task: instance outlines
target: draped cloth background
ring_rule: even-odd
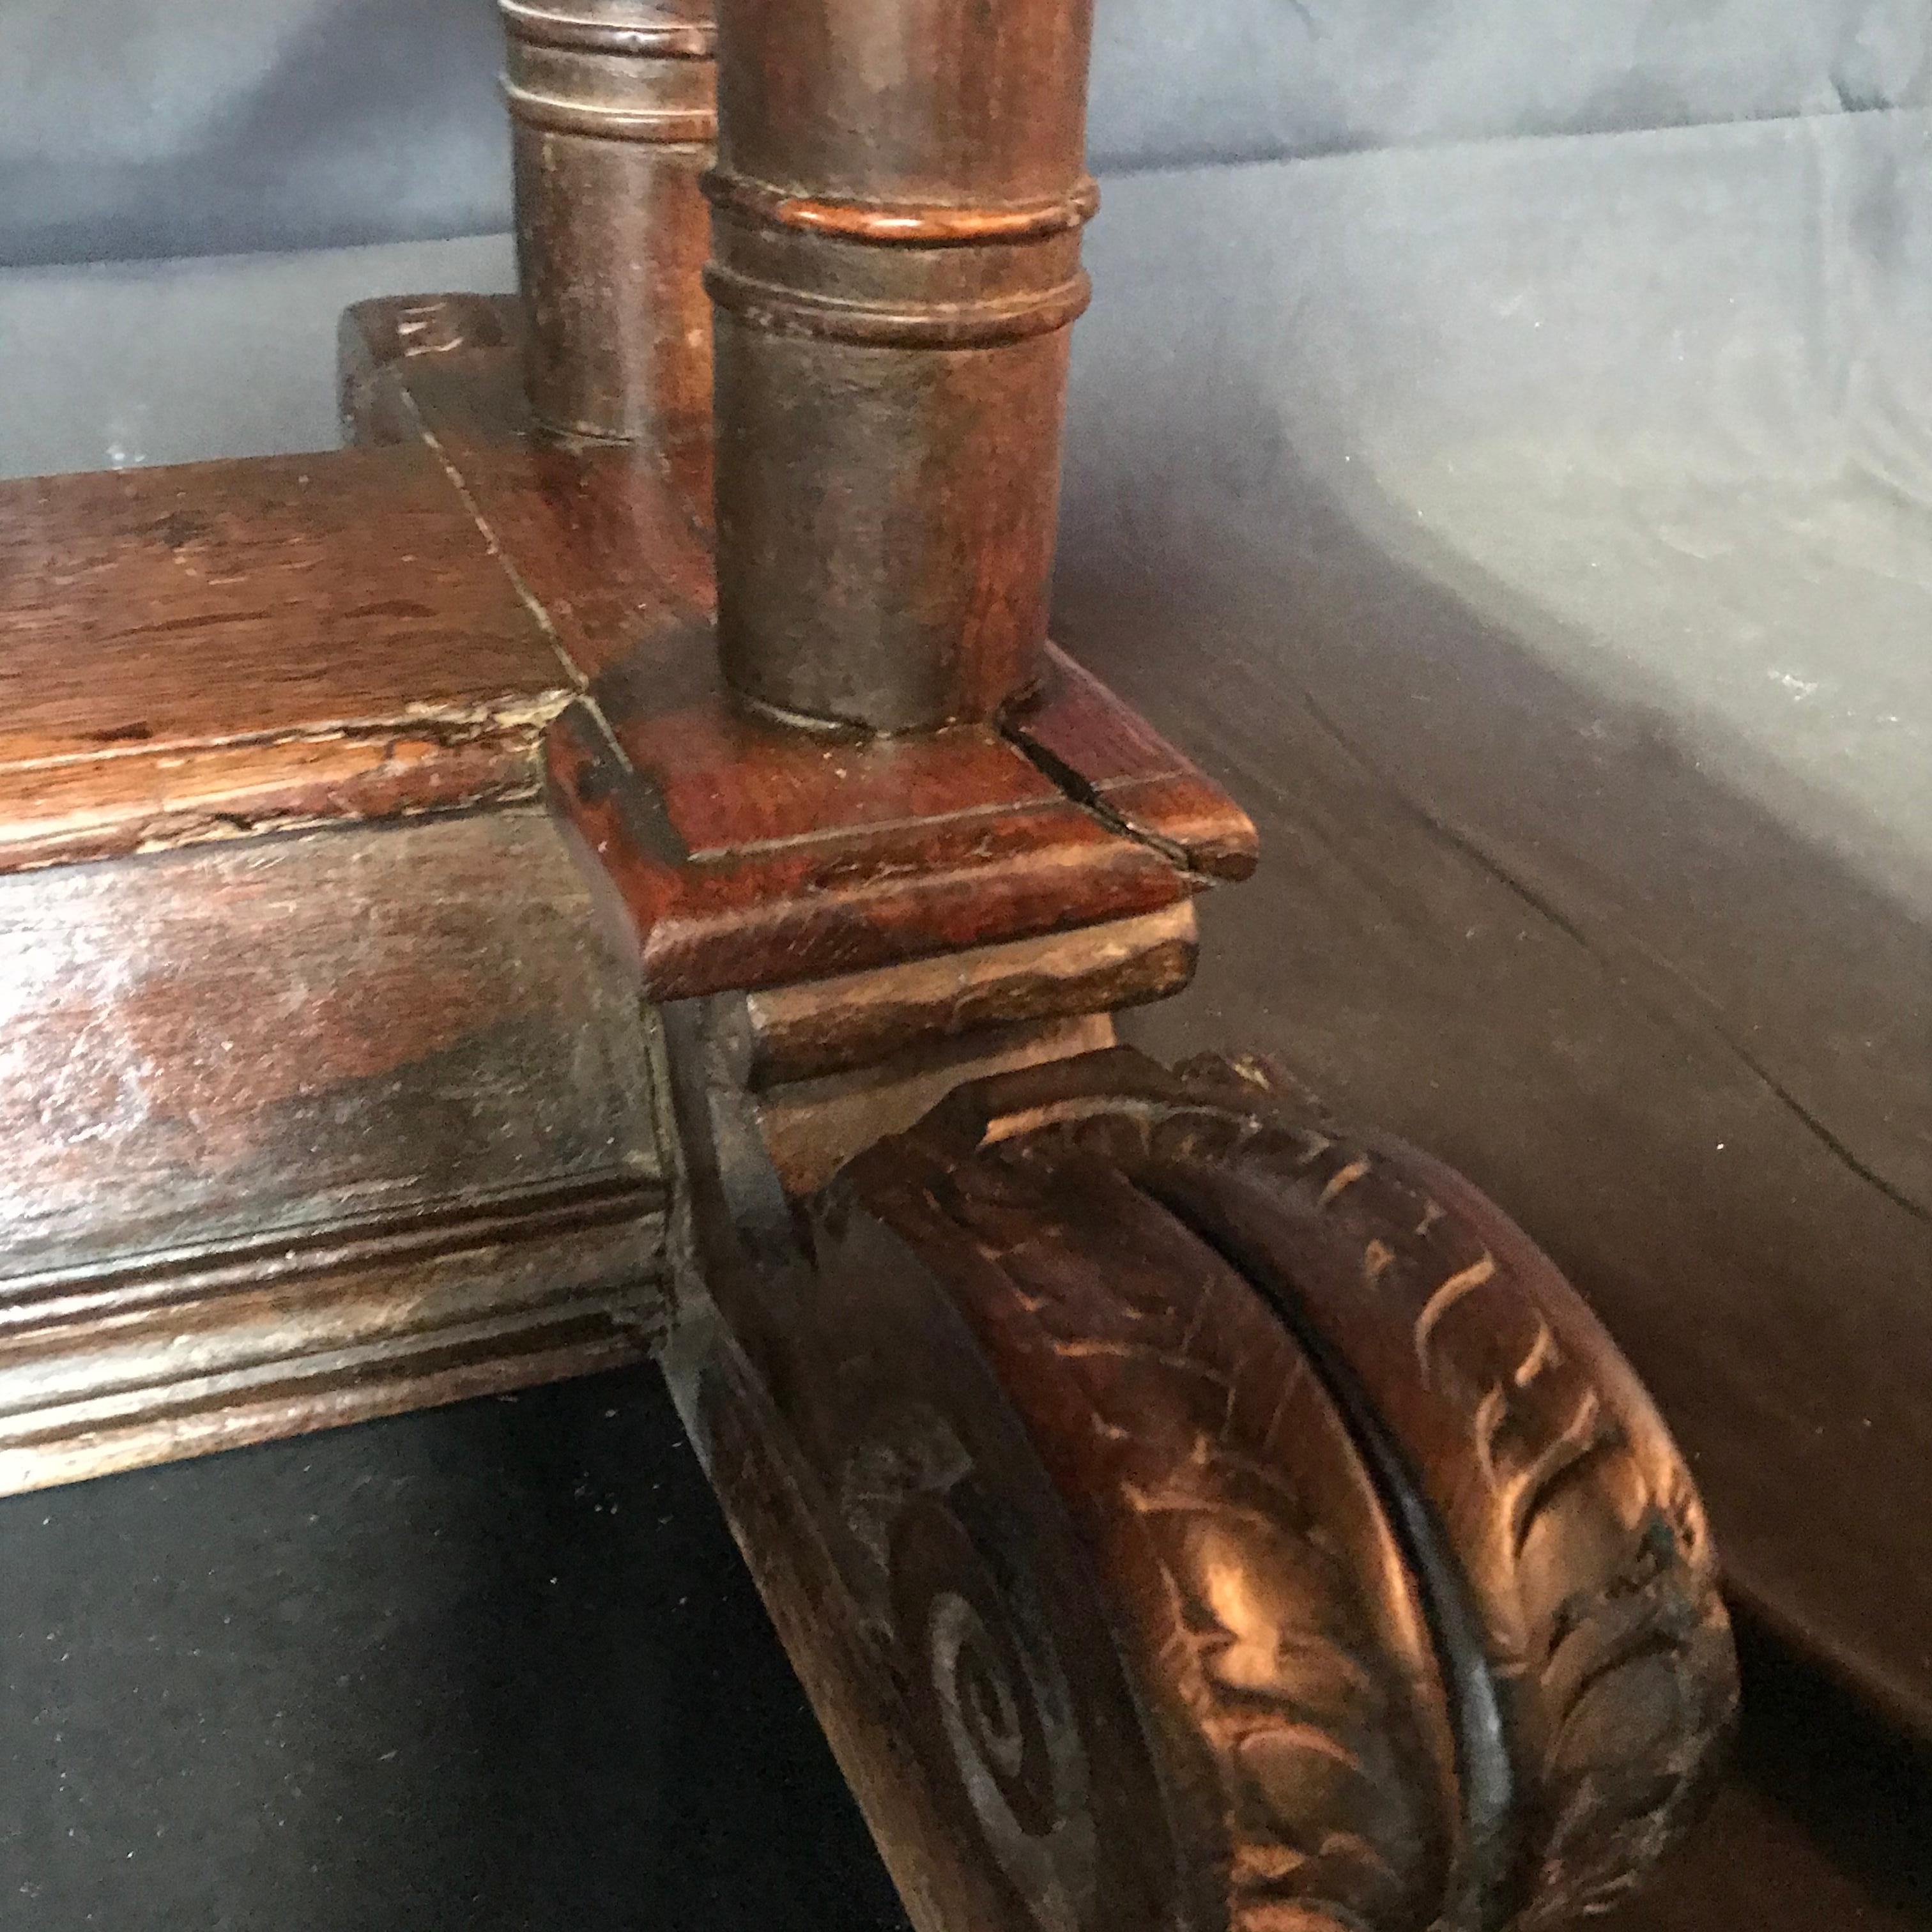
[[[508,186],[501,136],[489,97],[500,50],[490,0],[8,0],[0,19],[0,262],[40,263],[309,248],[490,232],[508,226]],[[1498,137],[1610,132],[1924,105],[1932,31],[1922,0],[1099,0],[1092,134],[1102,169],[1248,160]]]

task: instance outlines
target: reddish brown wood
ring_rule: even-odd
[[[1213,879],[1245,877],[1255,859],[1246,816],[1094,682],[1052,653],[1038,704],[1005,729],[982,724],[905,738],[802,732],[733,704],[720,678],[709,620],[712,584],[706,538],[694,502],[704,472],[696,459],[645,460],[617,448],[548,446],[532,437],[505,328],[496,344],[410,356],[396,352],[395,314],[411,304],[364,304],[348,328],[352,357],[380,376],[362,385],[371,424],[409,424],[435,449],[512,576],[587,686],[586,702],[553,732],[549,756],[553,795],[583,847],[610,878],[650,993],[662,998],[810,980],[1141,914],[1178,902]]]
[[[633,982],[596,939],[587,896],[543,813],[530,808],[541,788],[540,734],[574,689],[567,664],[384,371],[478,340],[516,353],[502,305],[462,300],[389,305],[345,334],[344,412],[398,448],[0,486],[0,1486],[32,1486],[635,1358],[656,1329],[662,1196]]]
[[[31,1486],[634,1356],[658,1322],[658,1185],[646,1059],[629,975],[597,944],[586,895],[542,814],[530,808],[280,838],[242,838],[116,864],[53,867],[0,883],[0,1487]]]
[[[557,434],[623,439],[652,431],[666,442],[706,435],[712,391],[710,321],[699,279],[710,238],[698,176],[710,158],[716,131],[714,40],[709,0],[501,0],[508,53],[504,84],[512,123],[519,275],[526,319],[525,370],[536,418]]]
[[[962,1085],[912,1132],[878,1142],[813,1200],[786,1202],[784,1142],[742,1088],[754,1040],[732,1001],[668,1016],[704,1280],[670,1344],[674,1384],[921,1932],[1169,1925],[1418,1931],[1559,1925],[1622,1897],[1700,1810],[1732,1713],[1736,1678],[1708,1539],[1682,1461],[1605,1336],[1494,1208],[1408,1154],[1352,1148],[1253,1073],[1221,1064],[1172,1076],[1130,1053],[1078,1056]],[[1372,1380],[1375,1350],[1415,1354],[1418,1313],[1426,1334],[1416,1390]]]
[[[654,642],[648,674],[666,679],[679,698],[716,689],[715,650],[702,635],[712,603],[712,572],[708,542],[710,458],[707,446],[665,451],[654,440],[641,448],[551,443],[536,435],[524,392],[513,304],[494,301],[479,321],[468,300],[452,298],[453,345],[439,352],[411,352],[401,328],[406,317],[444,298],[424,296],[360,303],[344,316],[339,352],[357,398],[355,433],[377,442],[399,436],[433,454],[478,531],[496,551],[497,574],[527,602],[580,680],[592,678]],[[669,640],[686,633],[681,650]]]
[[[1128,835],[1169,851],[1178,863],[1208,878],[1239,882],[1252,874],[1259,849],[1252,823],[1222,790],[1090,674],[1049,645],[1041,689],[1033,703],[1016,708],[1004,722],[1006,736],[1067,791]]]
[[[1693,1810],[1730,1703],[1730,1657],[1696,1498],[1640,1390],[1540,1256],[1480,1197],[1405,1150],[1348,1145],[1232,1069],[1175,1080],[1114,1054],[1108,1002],[1168,986],[1192,964],[1190,893],[1253,865],[1248,821],[1160,739],[1044,644],[1064,329],[1080,304],[1082,3],[954,8],[728,0],[726,155],[718,178],[724,678],[714,648],[704,452],[687,443],[690,338],[661,296],[689,238],[610,151],[640,52],[696,68],[702,38],[614,3],[510,14],[532,330],[461,300],[373,304],[345,334],[344,414],[373,451],[329,467],[326,508],[235,476],[212,526],[124,515],[62,621],[132,604],[139,722],[66,746],[52,681],[76,657],[66,633],[39,639],[11,771],[142,771],[140,806],[57,805],[31,854],[129,844],[514,797],[547,718],[550,786],[671,1034],[689,1174],[673,1376],[910,1900],[928,1932],[1098,1932],[1185,1922],[1234,1932],[1462,1932],[1552,1923],[1617,1898]],[[559,848],[532,815],[499,810],[402,830],[344,829],[13,880],[21,1115],[0,1120],[19,1240],[0,1274],[0,1481],[28,1484],[621,1358],[656,1332],[660,1213],[634,980],[590,940],[586,896],[558,885]],[[202,697],[231,634],[243,668],[226,708]],[[600,255],[654,221],[670,246],[621,264]],[[165,676],[146,658],[158,636],[191,640]],[[520,340],[546,436],[517,392]]]
[[[832,770],[790,797],[800,814],[799,836],[746,849],[688,854],[664,819],[647,817],[633,796],[633,779],[586,707],[574,707],[551,728],[549,740],[553,797],[584,857],[608,876],[615,918],[628,934],[647,991],[657,999],[780,985],[1145,914],[1179,902],[1192,882],[1162,851],[1113,832],[1094,815],[1056,793],[1013,804],[877,823],[860,794],[860,824],[818,833],[808,815],[814,800],[844,803],[853,797]],[[902,755],[945,754],[943,740],[908,741]],[[786,738],[776,748],[790,760],[798,742]],[[720,766],[715,783],[729,784],[732,768]]]
[[[461,350],[521,350],[525,318],[520,300],[452,292],[400,298],[375,298],[350,305],[338,320],[337,371],[339,415],[345,446],[365,447],[420,442],[422,426],[405,392],[390,379],[396,364],[408,361],[449,355]]]
[[[1424,599],[1453,656],[1476,668],[1432,713],[1451,742],[1480,747],[1507,728],[1529,734],[1540,782],[1484,811],[1470,799],[1498,766],[1442,754],[1426,773],[1358,737],[1411,648],[1392,628],[1412,608],[1365,556],[1349,566],[1398,602],[1355,612],[1368,636],[1346,738],[1324,720],[1340,684],[1310,704],[1297,640],[1271,659],[1234,616],[1207,626],[1198,674],[1172,675],[1168,638],[1203,613],[1166,548],[1142,575],[1102,546],[1066,581],[1067,619],[1095,663],[1216,770],[1273,775],[1252,800],[1282,883],[1210,903],[1200,986],[1185,1007],[1148,1010],[1130,1036],[1166,1057],[1239,1041],[1286,1060],[1348,1111],[1442,1154],[1536,1234],[1618,1339],[1691,1456],[1724,1556],[1728,1591],[1904,1731],[1932,1739],[1932,1592],[1918,1526],[1932,1515],[1932,1418],[1921,1365],[1932,1360],[1932,1192],[1916,1181],[1913,1149],[1932,1148],[1932,1038],[1922,1006],[1932,974],[1926,929],[1690,765],[1643,761],[1580,804],[1580,763],[1562,752],[1598,712],[1552,686],[1518,689],[1505,727],[1485,705],[1522,668],[1509,647],[1465,611]],[[1607,843],[1635,842],[1634,882],[1658,882],[1675,836],[1690,838],[1677,904],[1617,890],[1593,859]],[[1228,550],[1208,557],[1226,599],[1258,597],[1254,559]],[[1846,1496],[1886,1498],[1885,1507],[1847,1511]]]
[[[1252,866],[1246,821],[1104,689],[1046,654],[1042,617],[1065,326],[1085,296],[1077,268],[1082,6],[905,14],[849,0],[809,20],[740,0],[726,8],[718,220],[722,690],[713,666],[695,466],[533,446],[492,349],[392,358],[365,406],[376,434],[414,424],[586,688],[550,732],[552,796],[670,1022],[696,1244],[674,1378],[910,1904],[930,1932],[1127,1924],[1468,1928],[1553,1924],[1620,1896],[1694,1811],[1731,1706],[1731,1658],[1696,1497],[1642,1394],[1546,1263],[1486,1205],[1410,1156],[1344,1148],[1228,1071],[1177,1084],[1132,1060],[1077,1052],[1110,1030],[1105,1016],[947,1035],[958,1003],[920,985],[922,961],[1176,904],[1193,884]],[[752,1091],[786,1006],[755,995],[796,985],[805,1080]],[[887,1027],[831,1019],[848,976],[886,968]],[[878,1140],[965,1074],[1005,1066],[904,1141]]]
[[[0,484],[0,619],[8,644],[0,667],[0,869],[62,857],[92,857],[313,820],[380,818],[532,795],[538,732],[568,695],[566,671],[431,456],[422,448]]]
[[[1301,1337],[1353,1416],[1396,1448],[1382,1468],[1385,1481],[1416,1489],[1473,1616],[1468,1636],[1493,1685],[1492,1707],[1513,1767],[1498,1826],[1496,1886],[1518,1895],[1523,1924],[1562,1924],[1618,1899],[1707,1798],[1711,1766],[1736,1704],[1736,1670],[1708,1522],[1689,1473],[1651,1400],[1599,1323],[1529,1240],[1467,1181],[1411,1148],[1348,1135],[1267,1067],[1207,1060],[1174,1076],[1126,1053],[1084,1067],[1069,1065],[963,1091],[928,1130],[963,1154],[1010,1142],[1026,1161],[1079,1158],[1126,1179],[1229,1258]],[[1438,1560],[1414,1546],[1410,1557],[1427,1576]]]
[[[759,1133],[778,1177],[791,1195],[802,1199],[832,1181],[840,1170],[885,1136],[906,1132],[964,1081],[1035,1068],[1114,1047],[1116,1037],[1111,1013],[1096,1012],[1064,1018],[1034,1018],[950,1036],[937,1031],[874,1065],[813,1078],[770,1089],[759,1096],[755,1112]]]
[[[0,1279],[262,1234],[387,1204],[416,1206],[628,1168],[645,1140],[644,1050],[628,1024],[633,1003],[626,974],[590,940],[588,898],[540,812],[524,810],[401,826],[236,841],[113,866],[65,867],[0,880],[0,1216],[8,1230]]]
[[[1070,754],[1061,762],[1031,756],[1028,720],[1006,732],[968,725],[925,735],[886,737],[799,731],[728,707],[714,692],[688,707],[667,704],[670,678],[641,653],[595,682],[590,692],[629,768],[648,782],[678,841],[694,860],[754,853],[802,839],[890,838],[978,820],[1084,806],[1114,836],[1161,850],[1178,874],[1239,879],[1252,869],[1255,851],[1245,818],[1164,743],[1120,710],[1101,687],[1051,656],[1041,712],[1058,723]],[[1079,761],[1084,740],[1101,748],[1093,778]],[[667,642],[688,664],[697,640],[683,638]],[[1071,907],[1067,923],[1083,922]]]
[[[363,822],[529,800],[538,793],[538,725],[506,721],[476,736],[434,736],[412,722],[379,733],[335,730],[317,739],[173,750],[149,755],[20,767],[0,772],[0,870],[145,853],[250,834],[299,829],[334,821]]]
[[[955,1832],[1038,1913],[1050,1870],[1079,1925],[1365,1924],[1382,1932],[1417,1932],[1445,1916],[1470,1853],[1455,1768],[1451,1713],[1424,1598],[1345,1419],[1300,1348],[1232,1268],[1112,1172],[1030,1173],[1015,1162],[925,1162],[890,1144],[858,1165],[829,1218],[838,1232],[827,1271],[850,1268],[888,1294],[893,1250],[867,1223],[876,1214],[904,1245],[991,1364],[1085,1552],[1091,1597],[1071,1614],[1050,1604],[1054,1652],[1026,1657],[1026,1594],[1002,1586],[1003,1512],[992,1471],[973,1468],[935,1495],[902,1478],[872,1506],[894,1524],[892,1642],[910,1685],[926,1770],[950,1797]],[[931,1606],[952,1594],[970,1601],[1007,1694],[1060,1758],[1034,1802],[1063,1824],[1060,1844],[1036,1860],[987,1785],[998,1736],[944,1720],[947,1706],[972,1709],[974,1658],[951,1654]],[[1144,1717],[1132,1740],[1101,1732],[1091,1706],[1073,1705],[1071,1738],[1056,1737],[1053,1672],[1082,1684],[1102,1646],[1119,1649]],[[882,1400],[868,1418],[873,1442],[890,1443],[895,1406]],[[940,1410],[970,1441],[988,1432]]]

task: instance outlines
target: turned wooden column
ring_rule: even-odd
[[[554,432],[619,440],[704,423],[711,382],[710,323],[699,279],[707,244],[699,182],[716,132],[711,0],[501,0],[508,45],[504,86],[513,122],[518,258],[526,314],[526,389],[537,420]]]
[[[716,312],[718,631],[725,674],[740,696],[782,714],[897,732],[992,717],[1039,680],[1055,530],[1069,328],[1088,301],[1079,232],[1097,203],[1082,160],[1091,0],[722,0],[719,16],[719,154],[706,184],[714,214],[708,286]]]

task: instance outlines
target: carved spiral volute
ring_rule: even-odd
[[[1423,1932],[1553,1924],[1613,1902],[1679,1834],[1704,1792],[1735,1702],[1735,1671],[1700,1506],[1663,1426],[1602,1330],[1525,1238],[1463,1182],[1405,1148],[1350,1142],[1258,1072],[1214,1064],[1174,1076],[1117,1053],[965,1089],[916,1130],[862,1156],[817,1204],[814,1244],[844,1333],[877,1338],[844,1364],[836,1483],[850,1568],[947,1842],[994,1874],[1006,1932],[1196,1927],[1202,1932]]]

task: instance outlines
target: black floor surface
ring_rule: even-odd
[[[616,1374],[0,1503],[0,1925],[8,1932],[902,1932],[904,1921],[653,1372]]]
[[[652,1370],[598,1378],[0,1503],[0,1932],[908,1932],[908,1927]],[[1609,1922],[1617,1932],[1912,1932],[1932,1928],[1932,1762],[1851,1713],[1838,1695],[1754,1636],[1746,1646],[1748,1716],[1735,1772],[1712,1819],[1646,1898]]]

